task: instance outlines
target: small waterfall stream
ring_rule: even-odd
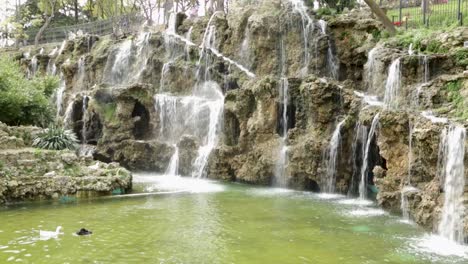
[[[327,70],[330,75],[333,79],[338,80],[339,76],[339,63],[337,58],[334,52],[333,53],[332,41],[329,35],[328,39],[327,60]],[[327,35],[327,25],[326,21],[322,20],[319,20],[318,23],[320,27],[321,31],[323,35]]]
[[[38,67],[38,60],[36,55],[34,55],[31,60],[30,65],[28,72],[28,79],[29,79],[33,78],[36,74]]]
[[[388,73],[387,82],[386,80],[385,88],[384,103],[386,108],[391,109],[395,108],[398,104],[398,93],[400,89],[401,83],[400,59],[401,58],[398,58],[392,62],[389,68]]]
[[[363,156],[364,156],[367,138],[367,127],[360,122],[357,122],[355,129],[355,134],[353,139],[352,148],[353,173],[351,182],[350,187],[348,191],[348,196],[352,196],[358,193],[358,189],[359,185],[357,183],[360,178],[361,172],[362,160]]]
[[[440,235],[452,241],[462,244],[464,240],[464,234],[463,230],[464,224],[463,220],[464,214],[463,194],[465,186],[464,165],[465,142],[466,132],[464,127],[454,125],[450,125],[448,129],[444,129],[441,135],[441,142],[439,151],[441,164],[439,177],[443,183],[444,197],[444,202],[442,210],[441,220],[438,229]]]
[[[377,113],[374,117],[372,123],[367,139],[363,160],[361,168],[361,177],[359,187],[359,193],[360,199],[366,199],[367,197],[367,193],[368,177],[369,171],[373,168],[369,168],[368,159],[369,161],[369,155],[371,143],[374,137],[377,127],[379,123],[379,113]]]
[[[301,16],[302,26],[303,38],[304,54],[304,58],[303,67],[301,71],[301,75],[303,76],[307,75],[309,68],[311,55],[310,48],[310,43],[309,34],[313,31],[314,27],[313,19],[309,16],[307,7],[303,0],[287,0],[292,4],[293,8],[293,12],[297,13]]]
[[[333,133],[324,159],[326,168],[325,178],[323,181],[321,190],[328,193],[332,193],[335,191],[336,175],[336,162],[337,160],[339,147],[341,143],[341,129],[347,119],[343,119],[336,127]]]
[[[63,105],[63,97],[66,86],[66,82],[62,72],[61,74],[60,72],[60,79],[59,86],[55,93],[56,116],[57,120],[58,120],[61,114]]]

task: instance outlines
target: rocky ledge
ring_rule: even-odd
[[[33,127],[9,127],[0,123],[0,169],[0,204],[29,200],[62,199],[118,194],[124,193],[130,190],[132,186],[132,174],[117,163],[109,163],[97,162],[88,157],[79,157],[75,152],[67,150],[60,151],[36,149],[31,147],[31,140],[40,129]]]

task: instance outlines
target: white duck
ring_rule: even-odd
[[[56,231],[46,231],[40,230],[39,232],[40,236],[40,240],[48,240],[52,238],[57,238],[60,233],[60,230],[63,228],[60,226],[59,225],[56,229]]]

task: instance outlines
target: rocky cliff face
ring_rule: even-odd
[[[148,170],[164,173],[177,150],[179,163],[178,174],[186,176],[192,175],[204,146],[208,145],[200,127],[188,125],[174,128],[173,123],[199,122],[208,126],[212,121],[203,120],[213,111],[191,106],[201,84],[210,82],[218,84],[224,98],[221,121],[216,127],[217,141],[203,170],[209,178],[268,185],[274,184],[282,144],[287,145],[285,169],[282,175],[288,187],[316,191],[323,189],[329,170],[326,154],[338,123],[342,122],[334,175],[334,189],[341,194],[358,195],[363,163],[369,164],[364,177],[368,184],[378,186],[377,201],[385,208],[400,213],[403,189],[410,185],[418,189],[405,194],[411,218],[430,229],[437,228],[444,194],[443,185],[437,171],[440,135],[446,124],[432,117],[428,111],[465,125],[466,117],[464,108],[468,82],[465,70],[463,40],[467,38],[465,28],[419,41],[414,47],[426,55],[408,54],[408,41],[402,37],[384,39],[381,25],[365,10],[359,10],[320,21],[284,1],[264,1],[256,6],[231,7],[229,15],[215,13],[212,17],[189,19],[182,15],[176,15],[168,29],[145,28],[142,33],[132,36],[85,37],[65,42],[63,52],[40,60],[42,65],[52,62],[62,69],[65,86],[60,114],[66,125],[71,126],[84,142],[96,146],[95,158],[105,161],[115,161],[132,170]],[[378,112],[381,118],[374,137],[367,138],[373,119]],[[387,103],[387,84],[394,79],[393,99]],[[204,98],[197,105],[209,104],[214,98]],[[282,90],[287,82],[287,103]]]

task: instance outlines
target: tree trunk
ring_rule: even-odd
[[[368,6],[369,6],[372,11],[384,25],[390,34],[392,36],[394,36],[396,34],[396,30],[393,24],[390,20],[380,8],[373,0],[364,0]]]
[[[42,36],[42,35],[49,25],[52,20],[54,16],[53,12],[48,18],[47,16],[46,22],[44,24],[37,33],[35,37],[35,41],[34,45],[37,46],[39,43],[39,41]]]
[[[78,17],[79,13],[78,6],[78,0],[74,0],[74,6],[75,20],[75,24],[78,24]]]

